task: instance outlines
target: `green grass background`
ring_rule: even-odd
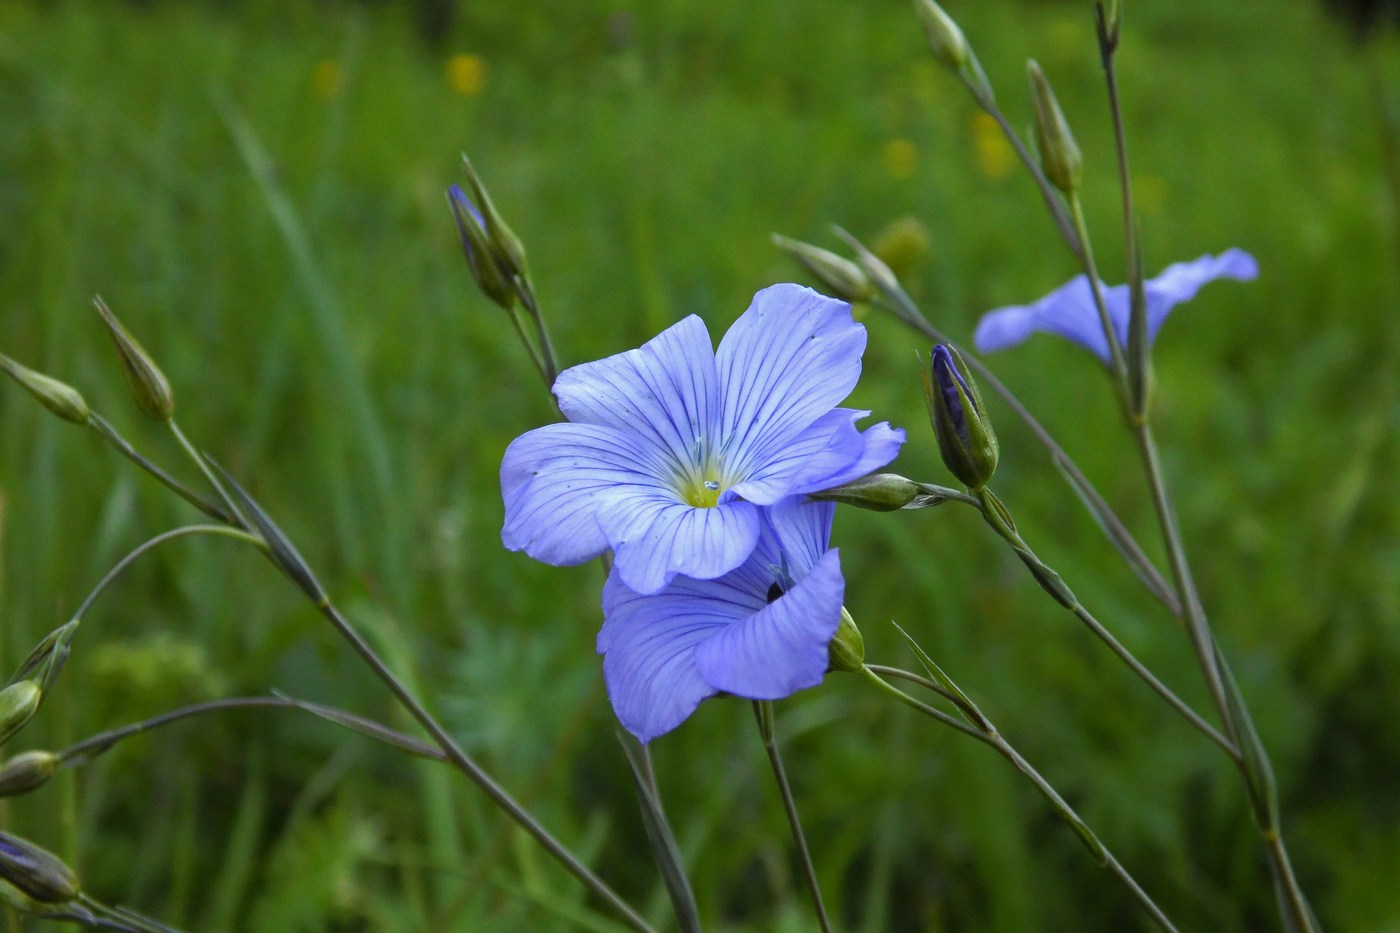
[[[158,359],[174,384],[182,426],[261,497],[358,623],[492,772],[658,925],[668,921],[594,655],[600,571],[544,567],[499,546],[498,461],[509,439],[554,417],[500,310],[473,292],[442,197],[466,149],[529,250],[537,288],[566,364],[630,348],[692,311],[718,336],[761,286],[800,277],[767,243],[771,230],[832,246],[831,222],[873,241],[899,218],[917,218],[928,241],[902,264],[909,289],[944,330],[966,338],[981,310],[1039,296],[1075,271],[1024,174],[989,175],[961,89],[930,60],[909,4],[889,0],[462,3],[446,32],[425,38],[422,11],[388,4],[5,2],[0,13],[0,350],[75,385],[149,454],[194,481],[174,446],[132,407],[89,299],[99,291]],[[1400,930],[1400,510],[1398,218],[1382,170],[1376,88],[1400,89],[1395,36],[1361,50],[1316,5],[1298,0],[1128,2],[1121,79],[1150,267],[1239,244],[1260,259],[1258,283],[1214,285],[1176,314],[1158,342],[1156,411],[1166,464],[1207,604],[1275,759],[1288,835],[1302,882],[1331,930]],[[64,854],[94,893],[194,930],[605,930],[612,921],[464,781],[301,715],[226,713],[134,740],[29,796],[0,803],[0,823]],[[914,666],[888,621],[904,624],[1062,791],[1184,929],[1259,930],[1276,923],[1267,877],[1236,774],[1041,594],[974,516],[951,510],[837,519],[849,600],[874,661]],[[1143,925],[1120,890],[1020,778],[989,751],[889,703],[845,676],[779,705],[778,728],[830,907],[847,930],[1122,930]],[[379,685],[264,560],[225,541],[186,541],[144,559],[91,613],[55,695],[7,751],[54,747],[185,702],[276,688],[407,726]],[[137,542],[194,515],[86,433],[56,421],[9,383],[0,388],[0,662],[7,671]],[[810,930],[811,918],[747,703],[714,700],[653,747],[659,779],[710,930]],[[1110,136],[1088,2],[950,2],[1016,125],[1029,125],[1023,60],[1037,57],[1054,83],[1086,154],[1088,211],[1107,278],[1122,279]],[[1126,572],[1025,430],[995,407],[1003,433],[999,489],[1029,539],[1112,629],[1200,709],[1208,706],[1184,636]],[[1084,352],[1044,337],[993,360],[1158,556],[1146,490],[1099,369]],[[946,483],[922,410],[914,336],[874,313],[857,404],[909,429],[901,472]],[[443,68],[459,52],[486,62],[480,94],[455,94]]]

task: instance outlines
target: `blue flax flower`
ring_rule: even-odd
[[[849,305],[796,285],[776,285],[760,292],[714,351],[704,323],[692,314],[638,349],[565,370],[552,388],[568,423],[547,425],[520,436],[507,448],[501,468],[505,546],[554,565],[579,564],[613,549],[619,579],[637,593],[658,593],[676,574],[710,580],[734,570],[751,555],[760,538],[760,506],[848,482],[890,462],[904,440],[903,432],[881,423],[861,433],[854,423],[870,413],[836,407],[856,385],[867,334],[852,318]]]
[[[988,352],[1016,345],[1038,330],[1057,334],[1090,350],[1106,364],[1110,362],[1110,351],[1086,276],[1081,274],[1031,305],[1005,307],[984,314],[976,329],[973,340],[979,351]],[[1258,276],[1258,267],[1254,257],[1242,250],[1232,247],[1218,256],[1205,255],[1195,260],[1171,264],[1158,276],[1144,283],[1149,341],[1153,339],[1174,306],[1190,300],[1206,283],[1223,278],[1251,280]],[[1104,298],[1119,341],[1123,346],[1127,345],[1131,295],[1127,285],[1104,287]]]
[[[644,743],[680,725],[706,697],[722,692],[752,699],[775,700],[820,683],[828,664],[828,646],[837,630],[845,591],[837,550],[827,550],[835,504],[795,497],[763,510],[758,545],[742,565],[717,579],[700,580],[679,576],[657,594],[640,595],[628,587],[615,568],[603,590],[604,623],[596,642],[604,657],[604,674],[611,702],[621,723]]]

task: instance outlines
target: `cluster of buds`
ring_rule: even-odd
[[[139,408],[153,419],[163,422],[168,421],[174,413],[174,400],[169,381],[153,359],[123,325],[100,297],[94,297],[94,304],[116,347],[126,381]],[[93,415],[83,395],[75,388],[50,376],[29,368],[0,353],[0,368],[53,414],[67,421],[81,425],[91,424]]]
[[[470,195],[455,183],[448,191],[448,198],[466,260],[474,280],[483,294],[509,311],[519,301],[533,302],[524,246],[501,216],[468,158],[464,154],[463,159]]]
[[[78,623],[70,622],[46,636],[22,664],[0,692],[0,745],[4,744],[24,727],[32,718],[58,677],[68,657],[72,639]]]

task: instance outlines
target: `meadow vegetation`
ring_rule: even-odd
[[[556,416],[500,310],[474,291],[443,196],[467,150],[530,253],[535,286],[566,364],[631,348],[690,312],[721,333],[762,286],[803,277],[768,241],[774,231],[837,249],[832,222],[877,245],[939,327],[966,340],[981,311],[1038,297],[1076,272],[1028,181],[955,83],[931,59],[908,3],[883,0],[463,3],[446,31],[426,36],[413,10],[379,4],[11,2],[0,11],[0,350],[73,385],[151,455],[177,468],[179,452],[132,407],[90,299],[99,292],[166,369],[183,426],[275,514],[354,620],[489,769],[658,925],[668,921],[595,655],[600,569],[551,569],[500,547],[499,459],[511,438]],[[1400,89],[1400,36],[1359,46],[1318,5],[1297,0],[1127,2],[1120,70],[1149,269],[1238,245],[1259,258],[1259,281],[1211,287],[1173,316],[1156,345],[1158,434],[1205,600],[1275,762],[1295,864],[1327,928],[1400,929],[1400,725],[1400,220],[1383,169],[1378,92]],[[0,802],[0,824],[62,853],[98,895],[194,930],[615,930],[614,921],[456,775],[290,711],[221,713],[139,738],[26,797]],[[914,666],[890,619],[908,628],[1048,776],[1185,929],[1271,929],[1276,913],[1241,787],[1218,752],[1160,705],[1044,596],[974,515],[942,510],[837,515],[848,600],[873,661]],[[829,904],[847,930],[1119,930],[1141,923],[1132,906],[1004,761],[841,676],[777,706],[777,725]],[[252,552],[218,540],[174,543],[136,566],[88,617],[57,692],[6,752],[55,747],[183,703],[278,688],[409,728],[386,694],[310,607]],[[8,383],[0,387],[0,668],[7,674],[123,554],[191,511],[86,433],[56,420]],[[810,912],[747,703],[719,700],[653,745],[658,778],[710,930],[808,930]],[[949,2],[1016,124],[1030,125],[1023,60],[1035,56],[1050,77],[1086,154],[1086,201],[1105,278],[1124,279],[1110,136],[1089,2]],[[1028,433],[993,406],[1003,443],[998,488],[1032,541],[1103,621],[1195,706],[1209,707],[1185,637],[1134,581]],[[1101,369],[1081,350],[1045,337],[991,359],[1158,555],[1149,499]],[[892,319],[861,311],[871,337],[854,403],[910,431],[899,472],[947,484],[922,404],[917,339]]]

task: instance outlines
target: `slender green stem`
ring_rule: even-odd
[[[513,307],[506,312],[519,341],[529,356],[532,364],[548,389],[553,381],[549,374],[546,364],[532,342],[529,338],[522,322],[519,310]]]
[[[1147,589],[1176,617],[1181,617],[1183,611],[1177,595],[1116,513],[1050,433],[984,362],[959,347],[959,352],[982,384],[996,392],[1050,454],[1053,462],[1070,480],[1075,489],[1084,497],[1092,512],[1101,522],[1106,534]],[[936,342],[956,345],[926,318],[903,289],[896,287],[885,292],[886,306],[909,327]]]
[[[249,527],[246,519],[220,480],[211,469],[207,461],[191,443],[172,416],[166,423],[171,432],[187,455],[196,465],[214,490],[216,491],[234,519],[231,523],[243,528]]]
[[[982,513],[988,524],[1014,551],[1036,580],[1055,600],[1068,609],[1131,670],[1190,724],[1237,761],[1242,760],[1237,739],[1222,735],[1163,683],[1103,626],[1082,604],[1056,571],[1043,561],[1023,539],[1006,509],[988,488],[977,492],[982,499]],[[1222,714],[1222,721],[1229,721]]]
[[[754,701],[753,705],[759,732],[770,762],[801,862],[805,879],[821,930],[825,933],[831,933],[831,926],[824,904],[816,872],[800,821],[794,797],[784,769],[773,727],[773,710],[771,701]]]
[[[959,79],[980,107],[997,122],[1004,135],[1035,182],[1057,228],[1072,251],[1079,257],[1080,248],[1074,228],[1061,202],[1057,191],[1045,176],[1041,168],[992,97],[963,75],[959,75]]]
[[[1077,815],[1043,776],[1032,766],[998,733],[993,732],[989,737],[989,744],[1028,778],[1057,811],[1063,811],[1077,819]],[[1104,867],[1108,868],[1129,891],[1138,903],[1162,930],[1175,931],[1176,927],[1111,852],[1099,841],[1100,853],[1104,860]]]
[[[121,740],[188,718],[211,712],[239,709],[271,708],[331,712],[347,722],[357,723],[363,733],[379,733],[392,738],[394,745],[411,750],[420,755],[446,762],[446,755],[436,747],[372,721],[345,711],[278,696],[250,696],[217,699],[183,707],[134,723],[102,732],[65,748],[56,753],[61,763],[82,763],[103,753]]]
[[[873,668],[867,665],[862,669],[861,674],[876,687],[897,701],[927,716],[979,741],[986,742],[986,737],[982,732],[962,720],[920,701],[895,687],[882,678]]]
[[[543,316],[540,310],[532,289],[527,287],[518,289],[522,303],[528,311],[535,326],[542,363],[542,373],[547,389],[551,389],[559,373],[559,362]]]
[[[215,504],[178,481],[141,454],[104,419],[95,413],[90,413],[87,424],[110,445],[173,492],[214,520],[231,524],[230,516]]]
[[[916,684],[940,696],[956,705],[960,703],[959,699],[943,686],[935,681],[912,672],[897,668],[883,665],[867,664],[866,667],[872,672],[880,676],[903,680]]]
[[[1214,639],[1204,612],[1186,556],[1174,510],[1171,504],[1150,424],[1145,423],[1138,426],[1134,433],[1145,468],[1155,512],[1161,529],[1170,567],[1185,614],[1188,634],[1212,699],[1228,731],[1234,736],[1235,731],[1220,671],[1216,661]]]
[[[1245,724],[1235,720],[1219,664],[1217,646],[1187,559],[1175,511],[1172,506],[1150,424],[1143,421],[1134,432],[1145,467],[1154,505],[1180,598],[1186,609],[1187,630],[1198,662],[1227,731],[1238,744],[1242,739],[1241,731]],[[1278,826],[1261,825],[1260,831],[1266,847],[1270,872],[1282,892],[1289,928],[1305,933],[1314,933],[1318,926],[1295,874]],[[1252,794],[1261,794],[1265,790],[1254,786],[1256,779],[1243,758],[1235,758],[1244,780]],[[1264,758],[1265,769],[1269,769],[1266,749],[1256,741],[1256,753]],[[1242,696],[1237,698],[1244,718],[1249,715]]]
[[[72,616],[73,621],[82,619],[102,592],[134,562],[151,549],[169,540],[192,535],[208,535],[229,537],[262,547],[263,543],[260,538],[243,530],[220,525],[191,525],[177,528],[153,537],[135,548],[114,565],[84,600]]]
[[[1081,604],[1076,603],[1072,610],[1076,616],[1136,674],[1191,725],[1224,751],[1235,761],[1242,757],[1237,745],[1212,726],[1164,684],[1124,646]]]
[[[985,730],[976,728],[915,699],[887,682],[877,673],[877,668],[867,666],[862,670],[870,682],[898,701],[991,747],[1027,777],[1052,807],[1076,832],[1105,867],[1109,869],[1143,909],[1162,930],[1175,931],[1176,927],[1124,867],[1047,780],[1017,752],[980,710],[976,710],[977,719],[986,724]],[[940,695],[947,695],[932,682],[911,673],[880,667],[878,669],[922,685],[932,685]]]
[[[1126,406],[1125,388],[1127,380],[1127,365],[1122,346],[1104,298],[1102,281],[1098,273],[1080,197],[1077,192],[1069,197],[1070,212],[1080,247],[1077,254],[1088,279],[1095,306],[1110,352],[1111,363],[1110,368],[1115,377],[1121,399]]]
[[[1143,272],[1138,266],[1138,252],[1135,246],[1135,215],[1125,127],[1122,112],[1116,72],[1117,34],[1109,35],[1103,6],[1100,2],[1096,7],[1102,67],[1104,71],[1114,135],[1116,159],[1120,185],[1120,197],[1124,228],[1124,241],[1128,265],[1127,282],[1133,283],[1139,280]]]
[[[450,762],[476,784],[502,810],[591,891],[610,906],[634,930],[650,933],[652,927],[608,885],[579,860],[470,757],[384,663],[372,648],[328,599],[316,606],[386,686],[403,707],[431,736]]]

